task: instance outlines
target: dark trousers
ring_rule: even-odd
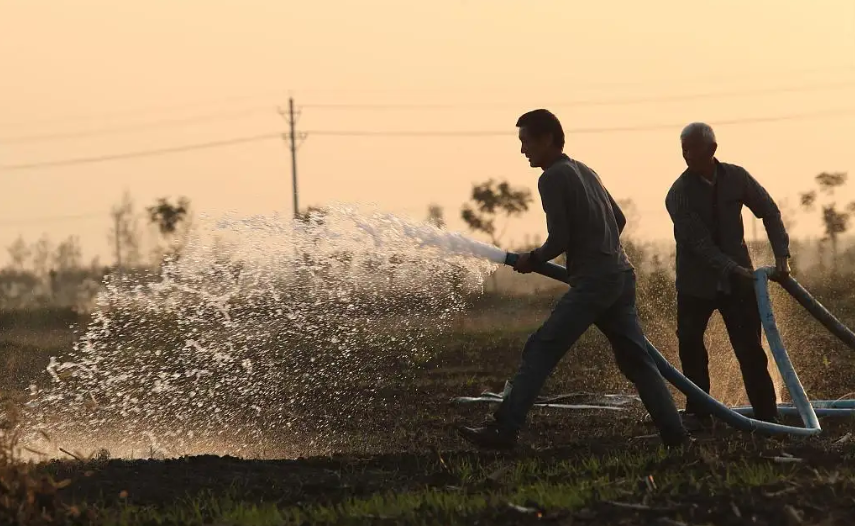
[[[678,293],[678,324],[679,353],[684,375],[704,391],[710,393],[710,385],[708,351],[703,340],[712,313],[717,309],[723,318],[729,338],[740,367],[747,395],[754,412],[754,417],[760,420],[770,420],[777,417],[777,405],[773,381],[768,371],[768,362],[761,340],[761,320],[752,281],[733,279],[731,294],[721,294],[715,299],[699,298]],[[708,414],[689,398],[686,405],[686,412],[704,416]]]
[[[686,434],[672,396],[652,357],[647,353],[646,342],[637,314],[636,305],[636,280],[634,270],[597,277],[583,279],[559,300],[549,317],[539,329],[529,337],[523,351],[521,364],[513,380],[511,389],[495,413],[496,422],[502,427],[514,432],[523,427],[527,416],[548,376],[570,348],[591,325],[595,325],[609,340],[619,369],[635,386],[642,401],[656,426],[665,444],[679,444]]]

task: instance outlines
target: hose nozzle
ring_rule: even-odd
[[[537,273],[562,282],[567,283],[569,278],[568,273],[566,268],[551,262],[546,262],[535,265],[533,271]],[[513,267],[519,259],[519,254],[511,252],[507,252],[505,259],[504,264]]]

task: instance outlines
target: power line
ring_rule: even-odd
[[[269,111],[274,108],[265,105],[242,109],[174,119],[163,119],[150,122],[85,130],[0,137],[0,144],[12,144],[42,142],[95,136],[182,125],[228,119],[234,119]],[[847,81],[814,85],[787,86],[749,90],[713,91],[696,93],[629,98],[596,98],[540,104],[551,107],[629,105],[662,102],[668,102],[739,96],[794,92],[816,91],[855,87],[855,81]],[[486,103],[482,102],[434,104],[428,103],[411,104],[329,103],[312,103],[300,105],[301,107],[325,110],[433,110],[467,108],[495,108],[520,107],[523,103],[505,101],[507,102]]]
[[[228,146],[233,145],[281,138],[283,133],[269,133],[252,136],[242,137],[225,140],[192,144],[166,148],[128,152],[116,154],[51,161],[12,165],[0,165],[0,170],[21,170],[48,167],[95,163],[109,161],[152,156]]]
[[[654,102],[671,102],[712,98],[781,93],[816,91],[855,87],[855,81],[840,82],[812,85],[791,86],[742,90],[720,91],[712,91],[684,94],[628,98],[582,99],[544,104],[551,107],[589,106],[626,105],[642,104]],[[453,109],[465,107],[497,108],[513,105],[519,107],[520,103],[500,102],[496,103],[484,102],[475,102],[471,103],[419,104],[406,104],[384,103],[375,104],[341,103],[315,103],[303,104],[304,108],[347,110],[421,110]]]
[[[52,216],[35,218],[0,221],[0,227],[15,226],[23,226],[33,224],[37,224],[61,221],[67,221],[84,219],[88,219],[96,217],[106,218],[109,217],[109,212],[101,212],[97,213],[91,213],[71,215],[56,216]]]
[[[48,124],[87,121],[98,119],[109,119],[119,116],[128,116],[167,111],[179,111],[193,108],[217,106],[233,102],[279,98],[290,90],[282,88],[253,94],[238,95],[202,102],[189,102],[178,104],[140,107],[95,114],[74,114],[26,121],[10,121],[0,122],[0,126],[10,126],[15,127],[33,124]],[[760,77],[767,79],[773,77],[785,77],[790,78],[794,76],[813,73],[843,73],[847,74],[855,72],[855,64],[833,66],[806,68],[765,72],[759,72],[755,75],[740,75],[739,80],[754,77]],[[649,82],[639,81],[628,81],[626,82],[600,82],[584,84],[574,84],[574,88],[586,89],[590,88],[635,87],[647,86]],[[693,83],[700,82],[707,83],[722,80],[722,74],[712,74],[700,77],[663,79],[667,84],[677,84],[685,81]],[[304,93],[331,91],[321,89],[306,89],[298,91]],[[385,91],[385,90],[362,89],[357,91],[368,92]],[[399,93],[403,90],[397,89],[392,91]]]
[[[275,132],[223,140],[192,144],[173,147],[79,158],[11,165],[0,165],[0,170],[11,171],[92,163],[160,155],[227,146],[274,139],[289,138],[287,133]],[[308,130],[299,135],[308,135],[337,137],[469,137],[512,136],[514,132],[506,130],[443,131],[410,131],[406,130],[392,131],[366,130]],[[819,111],[774,116],[742,118],[713,121],[707,121],[712,126],[727,126],[740,124],[763,123],[826,117],[836,117],[855,114],[855,108],[839,108]],[[681,129],[686,122],[649,125],[579,128],[565,128],[565,134],[574,135],[650,131]]]
[[[364,130],[342,131],[334,131],[317,130],[306,132],[311,135],[353,137],[422,137],[441,136],[445,137],[488,136],[506,136],[514,133],[507,131],[371,131]],[[714,126],[726,126],[738,124],[745,124],[807,119],[828,116],[841,116],[855,113],[855,108],[844,108],[785,115],[721,120],[707,122]],[[650,131],[679,128],[683,127],[687,123],[668,123],[664,124],[628,126],[581,128],[570,128],[564,130],[567,135],[593,134],[623,132]]]
[[[190,124],[215,120],[238,118],[271,110],[273,108],[257,107],[237,111],[216,113],[176,119],[165,119],[149,122],[128,125],[77,131],[16,136],[0,137],[0,144],[11,144],[46,141],[93,136],[164,127]]]
[[[500,136],[508,136],[513,135],[513,131],[503,130],[487,130],[453,131],[406,130],[394,131],[354,130],[314,130],[305,132],[311,135],[336,137],[477,137]],[[573,130],[564,130],[568,133],[573,133]]]
[[[115,111],[110,113],[91,114],[85,115],[81,114],[50,118],[26,122],[0,122],[1,126],[22,126],[32,124],[48,124],[68,122],[90,121],[95,119],[112,118],[118,116],[129,116],[145,114],[149,114],[153,112],[183,110],[214,105],[218,106],[226,103],[239,101],[265,99],[280,96],[288,91],[283,89],[270,91],[265,94],[234,96],[206,102],[187,103],[172,105],[154,106]]]

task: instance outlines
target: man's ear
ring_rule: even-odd
[[[541,137],[540,142],[541,140],[541,145],[545,148],[550,148],[552,147],[554,143],[553,138],[553,134],[551,133],[546,133]]]
[[[713,143],[711,146],[711,154],[714,156],[717,150],[717,143]]]

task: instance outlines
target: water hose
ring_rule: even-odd
[[[757,420],[749,417],[753,412],[750,407],[729,408],[705,392],[688,379],[667,360],[656,347],[645,338],[648,351],[656,363],[663,377],[689,398],[698,403],[713,415],[739,430],[768,435],[780,435],[784,434],[804,436],[818,435],[822,432],[817,415],[855,415],[855,400],[809,400],[788,356],[776,325],[768,289],[768,282],[775,269],[771,267],[763,267],[755,270],[755,288],[761,320],[772,355],[783,380],[793,400],[793,404],[778,404],[780,415],[798,414],[806,427],[796,427]],[[790,275],[778,281],[782,287],[796,299],[807,311],[850,348],[855,350],[855,333],[839,321],[819,302],[815,299]],[[535,264],[533,272],[567,283],[568,274],[565,267],[549,262]],[[506,253],[503,263],[512,267],[519,258],[518,254]]]

